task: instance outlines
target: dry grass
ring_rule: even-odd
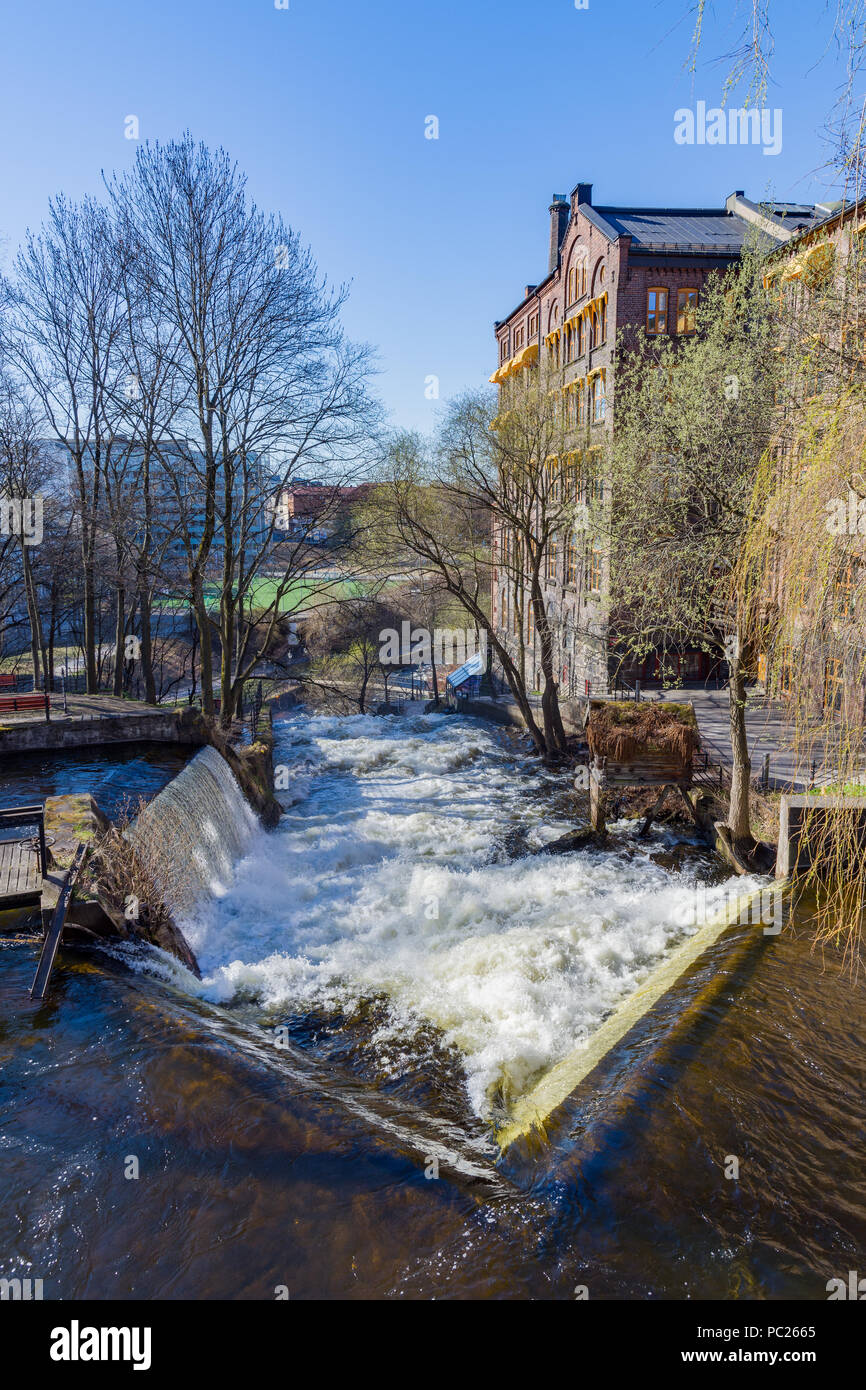
[[[668,754],[687,766],[700,745],[698,726],[691,706],[666,702],[657,704],[625,702],[609,702],[592,711],[587,733],[590,750],[594,756],[618,763],[632,762],[648,751]]]
[[[92,858],[93,871],[99,883],[100,892],[115,919],[122,919],[130,933],[155,941],[174,930],[173,918],[165,903],[166,896],[170,896],[172,885],[181,872],[181,866],[170,856],[167,845],[161,845],[151,837],[144,843],[133,847],[126,834],[133,821],[147,803],[142,799],[134,807],[130,804],[124,807],[117,820],[98,840]]]

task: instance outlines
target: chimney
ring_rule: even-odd
[[[592,193],[593,185],[590,183],[578,183],[573,190],[571,196],[573,209],[582,204],[592,205]]]
[[[565,233],[570,213],[570,205],[564,195],[554,194],[549,210],[550,220],[549,272],[555,271],[558,267],[560,249]]]
[[[537,287],[536,285],[527,285],[525,288],[524,298],[529,298],[535,291]]]

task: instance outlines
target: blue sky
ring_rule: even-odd
[[[484,382],[495,364],[492,327],[546,271],[549,200],[580,181],[593,182],[595,202],[718,207],[730,191],[808,201],[827,195],[826,149],[819,134],[841,78],[822,4],[773,0],[778,25],[769,105],[783,110],[783,148],[777,157],[764,156],[759,147],[681,147],[673,141],[674,111],[702,99],[717,105],[726,67],[715,60],[732,49],[745,17],[745,1],[719,0],[708,19],[703,53],[694,80],[685,69],[691,33],[690,0],[593,0],[581,11],[569,0],[291,0],[284,11],[268,0],[88,0],[82,5],[43,0],[5,8],[0,66],[0,236],[6,265],[26,227],[40,224],[50,194],[99,192],[101,170],[127,167],[136,145],[124,137],[124,119],[136,114],[142,137],[170,138],[188,127],[195,137],[226,148],[249,175],[251,192],[262,208],[279,210],[312,246],[324,274],[352,285],[344,320],[351,335],[374,344],[380,356],[379,391],[397,424],[426,430],[439,407],[424,395],[427,377],[438,376],[441,399]],[[425,139],[425,118],[438,117],[439,139]]]

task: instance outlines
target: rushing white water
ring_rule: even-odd
[[[203,899],[220,896],[232,881],[235,865],[248,846],[258,823],[225,759],[212,747],[204,747],[143,810],[129,831],[131,841],[143,852],[163,890],[164,899],[175,914],[190,910]]]
[[[183,925],[203,970],[202,995],[220,1003],[250,999],[283,1015],[317,1009],[353,1011],[368,999],[387,999],[387,1018],[374,1038],[378,1069],[398,1073],[407,1062],[419,1024],[433,1024],[460,1055],[472,1106],[484,1116],[497,1089],[509,1100],[583,1039],[682,937],[693,930],[694,880],[658,867],[643,849],[513,858],[505,841],[524,826],[531,845],[540,846],[573,826],[552,816],[541,788],[566,784],[516,757],[499,732],[481,723],[439,716],[327,718],[300,717],[282,726],[276,760],[291,768],[290,806],[276,833],[256,832],[227,892],[204,899]],[[712,890],[722,903],[727,886]]]

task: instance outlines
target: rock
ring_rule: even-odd
[[[535,851],[536,854],[558,854],[587,849],[597,849],[607,847],[609,842],[606,835],[587,827],[571,831]]]

